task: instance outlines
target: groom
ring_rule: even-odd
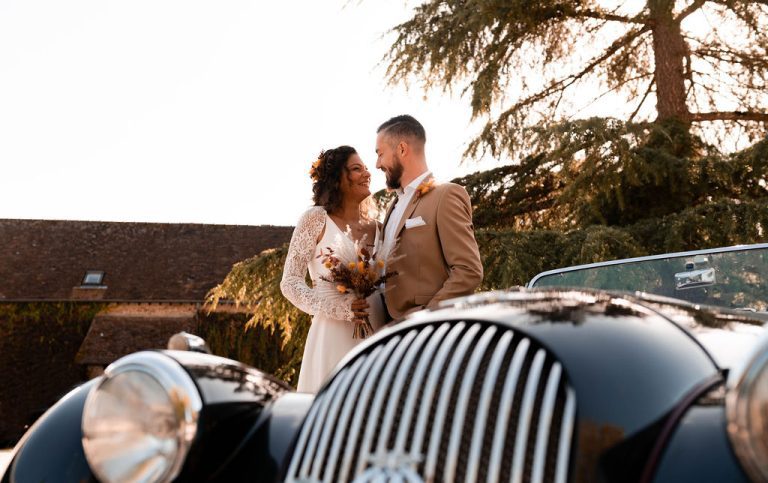
[[[377,130],[376,148],[377,158],[376,168],[384,171],[388,188],[396,191],[398,197],[388,208],[384,223],[384,244],[397,239],[394,262],[386,269],[399,273],[386,282],[385,301],[390,316],[397,321],[412,312],[425,308],[434,308],[442,300],[470,294],[479,286],[483,277],[483,269],[473,231],[471,203],[466,190],[461,186],[451,183],[437,184],[427,166],[425,151],[426,134],[423,127],[413,116],[401,115],[384,122]]]

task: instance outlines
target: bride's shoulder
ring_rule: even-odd
[[[302,230],[307,230],[316,231],[323,228],[325,226],[326,216],[326,212],[323,207],[313,206],[304,212],[300,217],[296,225],[296,228]]]
[[[323,220],[324,222],[327,213],[323,207],[319,206],[313,206],[308,209],[301,215],[299,219],[299,223],[312,221]]]

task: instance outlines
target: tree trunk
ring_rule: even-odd
[[[657,112],[659,121],[674,119],[685,122],[689,122],[690,114],[686,103],[685,76],[684,64],[687,48],[681,32],[679,23],[674,20],[673,12],[674,0],[649,0],[648,4],[652,23],[652,33],[655,62],[655,80],[657,99]]]

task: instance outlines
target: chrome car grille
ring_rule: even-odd
[[[383,481],[566,481],[576,409],[575,395],[559,362],[534,341],[507,328],[485,323],[461,322],[421,326],[394,335],[356,358],[338,373],[317,397],[302,427],[286,477],[290,482]]]

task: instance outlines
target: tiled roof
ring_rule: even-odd
[[[165,349],[170,336],[181,331],[192,333],[195,329],[195,320],[194,315],[187,317],[162,317],[142,316],[138,317],[106,315],[97,315],[94,320],[75,359],[77,363],[85,365],[107,365],[119,358],[137,351],[153,349]]]
[[[65,300],[92,299],[110,301],[201,301],[209,289],[221,282],[234,263],[255,255],[268,248],[280,246],[291,238],[292,227],[182,224],[24,220],[0,219],[0,301]],[[103,288],[80,288],[86,270],[104,271]]]

